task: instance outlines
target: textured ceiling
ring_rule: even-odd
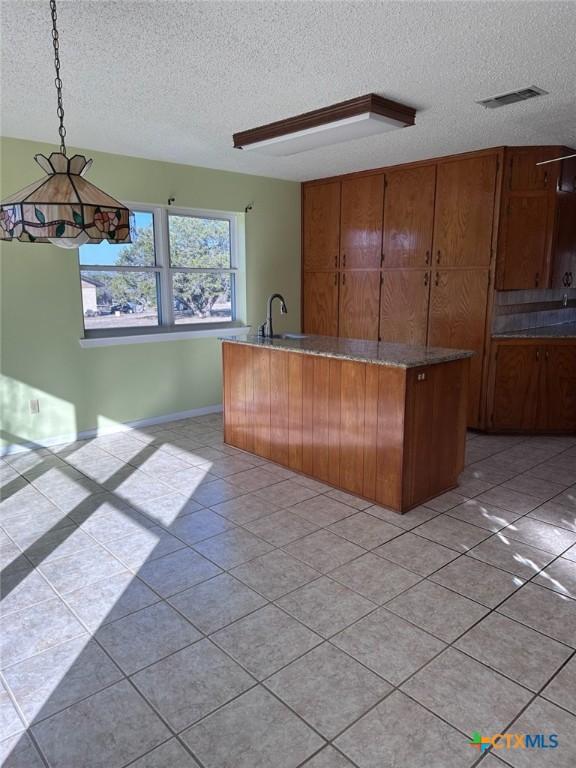
[[[64,101],[69,144],[117,153],[298,180],[504,144],[576,144],[576,4],[572,2],[317,2],[277,2],[137,0],[59,0],[59,16]],[[2,0],[1,135],[55,142],[57,138],[48,0]],[[403,102],[418,109],[416,126],[280,159],[232,149],[232,133],[371,92]],[[548,96],[496,110],[484,110],[474,100],[533,84],[550,92]]]

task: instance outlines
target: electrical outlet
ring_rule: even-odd
[[[32,399],[29,401],[29,405],[30,413],[34,415],[38,414],[40,411],[39,399]]]

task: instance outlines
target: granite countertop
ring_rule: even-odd
[[[493,334],[493,338],[497,339],[518,338],[532,338],[536,339],[553,338],[576,338],[576,322],[571,322],[543,327],[497,333]]]
[[[471,357],[474,353],[470,351],[381,342],[334,337],[309,335],[298,338],[263,338],[251,335],[222,337],[222,341],[269,348],[293,352],[365,362],[395,367],[408,368],[430,365]]]

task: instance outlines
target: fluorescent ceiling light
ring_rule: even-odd
[[[264,154],[276,156],[287,156],[320,147],[360,138],[412,125],[415,121],[415,110],[398,103],[385,99],[374,94],[364,96],[243,132],[234,134],[234,146],[241,149],[259,151]]]

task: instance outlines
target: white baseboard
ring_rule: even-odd
[[[26,452],[40,448],[45,448],[90,438],[127,431],[131,429],[155,425],[208,414],[222,412],[223,406],[220,404],[154,417],[121,423],[100,428],[95,428],[75,433],[71,433],[27,442],[0,446],[0,456]]]

